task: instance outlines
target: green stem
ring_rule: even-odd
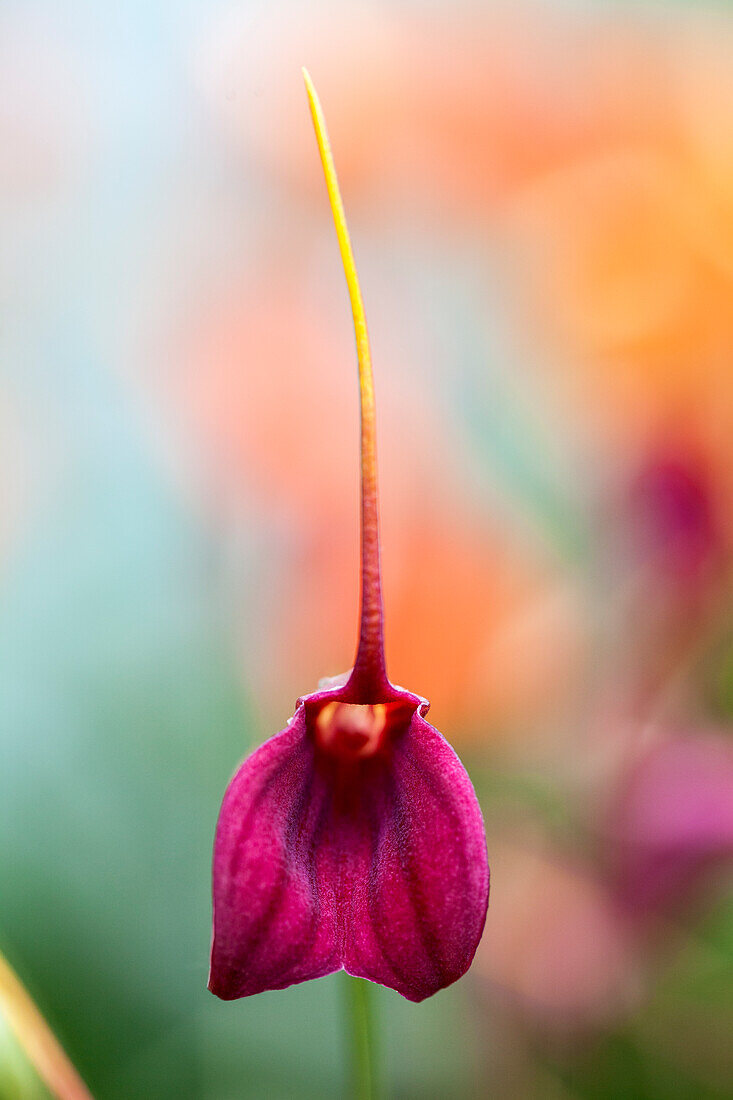
[[[363,979],[346,976],[346,983],[350,1063],[353,1100],[377,1100],[376,1065],[373,1019],[371,1009],[371,992],[370,983]]]

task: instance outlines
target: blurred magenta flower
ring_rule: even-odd
[[[232,999],[322,976],[340,969],[393,988],[412,1001],[419,1001],[457,980],[468,969],[480,940],[488,904],[489,876],[482,815],[468,775],[442,735],[425,720],[428,701],[389,682],[385,667],[378,520],[374,401],[366,324],[345,220],[320,104],[306,75],[308,92],[354,314],[361,389],[362,507],[361,627],[356,659],[351,674],[323,683],[319,691],[301,698],[287,727],[255,752],[238,770],[224,797],[216,834],[213,871],[214,927],[209,988],[223,999]]]
[[[630,520],[638,534],[641,552],[650,558],[655,571],[662,573],[667,581],[681,585],[692,585],[705,579],[712,564],[721,557],[722,540],[713,491],[714,482],[702,458],[686,450],[684,443],[677,437],[671,445],[655,449],[643,465],[632,487]]]
[[[617,891],[626,906],[636,914],[654,915],[660,908],[683,900],[698,882],[702,874],[716,864],[733,857],[733,742],[714,732],[695,735],[675,736],[659,742],[644,753],[629,770],[614,808],[610,826]]]
[[[622,597],[619,639],[627,677],[644,721],[649,707],[654,712],[671,691],[679,690],[692,662],[698,657],[722,613],[730,576],[730,541],[725,529],[725,482],[707,446],[683,427],[673,422],[646,450],[625,485],[623,507],[615,518],[619,564],[623,567],[626,590]],[[639,606],[644,606],[644,616],[639,616]]]

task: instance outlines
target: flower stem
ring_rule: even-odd
[[[352,309],[359,372],[361,436],[361,598],[359,640],[350,684],[359,696],[358,702],[374,702],[383,690],[386,678],[383,630],[376,447],[376,414],[370,348],[364,307],[348,228],[323,111],[319,99],[308,72],[304,68],[303,73]]]
[[[363,979],[347,976],[346,982],[351,1080],[351,1088],[350,1095],[356,1100],[377,1100],[378,1094],[376,1080],[376,1063],[373,1019],[371,1009],[371,992],[370,983]]]

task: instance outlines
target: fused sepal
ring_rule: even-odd
[[[410,1000],[419,1001],[457,980],[468,969],[481,937],[488,903],[489,875],[482,817],[470,780],[453,750],[420,713],[425,706],[407,692],[403,705],[395,704],[393,723],[383,744],[374,753],[355,757],[342,745],[334,751],[319,739],[317,716],[341,701],[344,693],[320,692],[301,701],[289,725],[244,761],[228,788],[219,817],[214,854],[214,932],[209,989],[228,1000],[286,986],[342,969],[395,989]]]

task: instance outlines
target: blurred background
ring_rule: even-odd
[[[352,663],[357,620],[358,397],[348,303],[300,74],[309,65],[329,122],[371,327],[378,407],[388,662],[392,679],[432,699],[431,716],[471,771],[486,818],[493,891],[484,938],[469,976],[419,1007],[376,988],[383,1082],[389,1097],[710,1098],[733,1096],[733,585],[733,10],[725,3],[521,3],[196,0],[100,5],[85,0],[5,2],[0,16],[0,944],[98,1099],[345,1096],[341,976],[226,1005],[207,994],[210,852],[220,797],[240,758],[286,723],[296,697]],[[0,1014],[0,1095],[6,1100],[47,1095]]]

